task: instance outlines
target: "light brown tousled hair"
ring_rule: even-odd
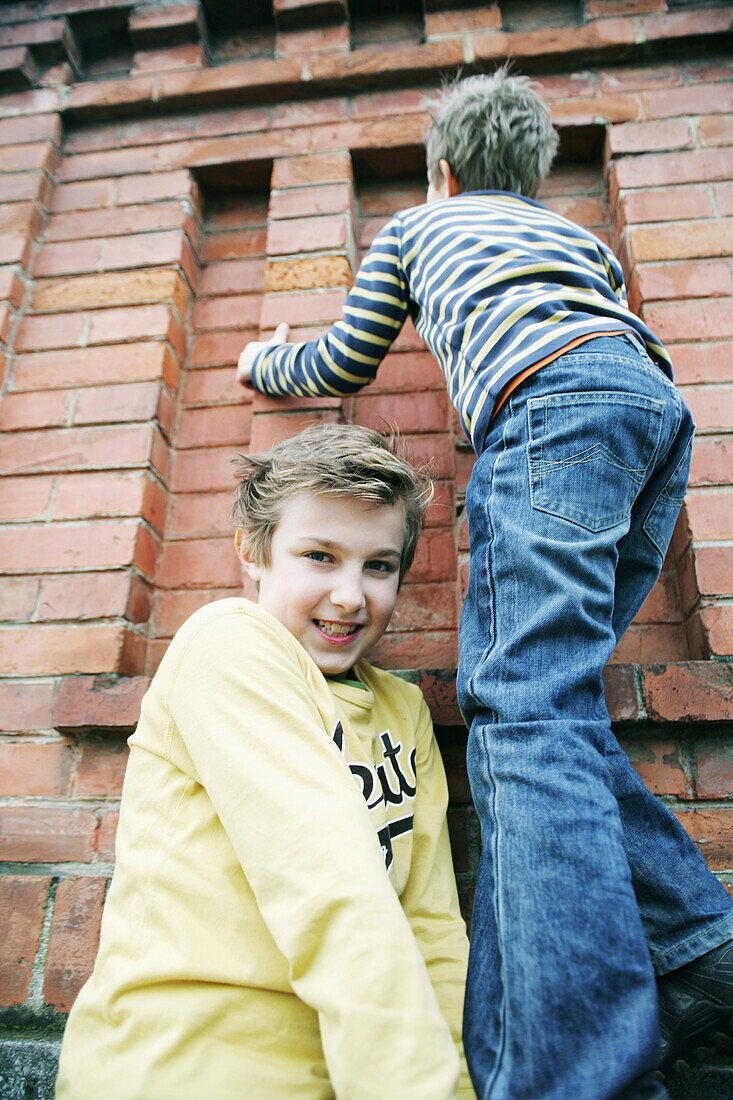
[[[397,454],[397,440],[357,424],[313,424],[294,437],[277,443],[266,452],[255,455],[239,454],[235,460],[239,483],[232,511],[232,519],[244,529],[248,552],[259,565],[269,566],[272,537],[286,501],[301,493],[348,497],[374,505],[402,505],[404,512],[405,539],[400,566],[400,581],[413,561],[420,529],[433,493],[432,477],[424,470],[417,470]]]

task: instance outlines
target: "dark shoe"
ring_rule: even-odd
[[[709,1052],[717,1052],[733,1047],[733,939],[685,965],[657,979],[662,1047],[662,1055],[659,1068],[663,1075],[669,1073],[678,1062],[689,1064]]]

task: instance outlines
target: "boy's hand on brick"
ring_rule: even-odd
[[[244,387],[253,388],[251,378],[253,363],[258,353],[262,350],[269,347],[287,342],[289,331],[289,324],[282,323],[277,326],[272,337],[268,341],[251,342],[247,344],[239,356],[237,368],[237,379]]]

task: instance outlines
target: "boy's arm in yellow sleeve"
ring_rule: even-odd
[[[458,1097],[473,1098],[475,1094],[469,1078],[461,1037],[468,950],[466,928],[460,912],[447,823],[448,790],[444,769],[427,706],[423,700],[416,737],[417,753],[417,789],[414,819],[413,854],[408,882],[401,896],[402,904],[422,953],[443,1014],[449,1025],[461,1059],[461,1075],[457,1093]]]
[[[170,714],[234,849],[276,945],[288,961],[294,992],[318,1013],[325,1058],[335,1094],[355,1100],[447,1100],[454,1095],[459,1063],[412,932],[386,873],[381,850],[363,797],[323,722],[331,695],[307,655],[277,622],[253,609],[253,613],[229,612],[207,621],[182,650],[169,694]]]

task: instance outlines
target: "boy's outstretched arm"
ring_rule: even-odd
[[[397,214],[378,235],[363,260],[354,284],[345,301],[342,320],[338,321],[319,339],[289,345],[277,339],[247,344],[239,358],[238,378],[241,383],[266,394],[298,396],[317,395],[344,396],[354,392],[374,379],[379,365],[401,328],[408,314],[410,301],[408,282],[400,258],[401,231]]]

